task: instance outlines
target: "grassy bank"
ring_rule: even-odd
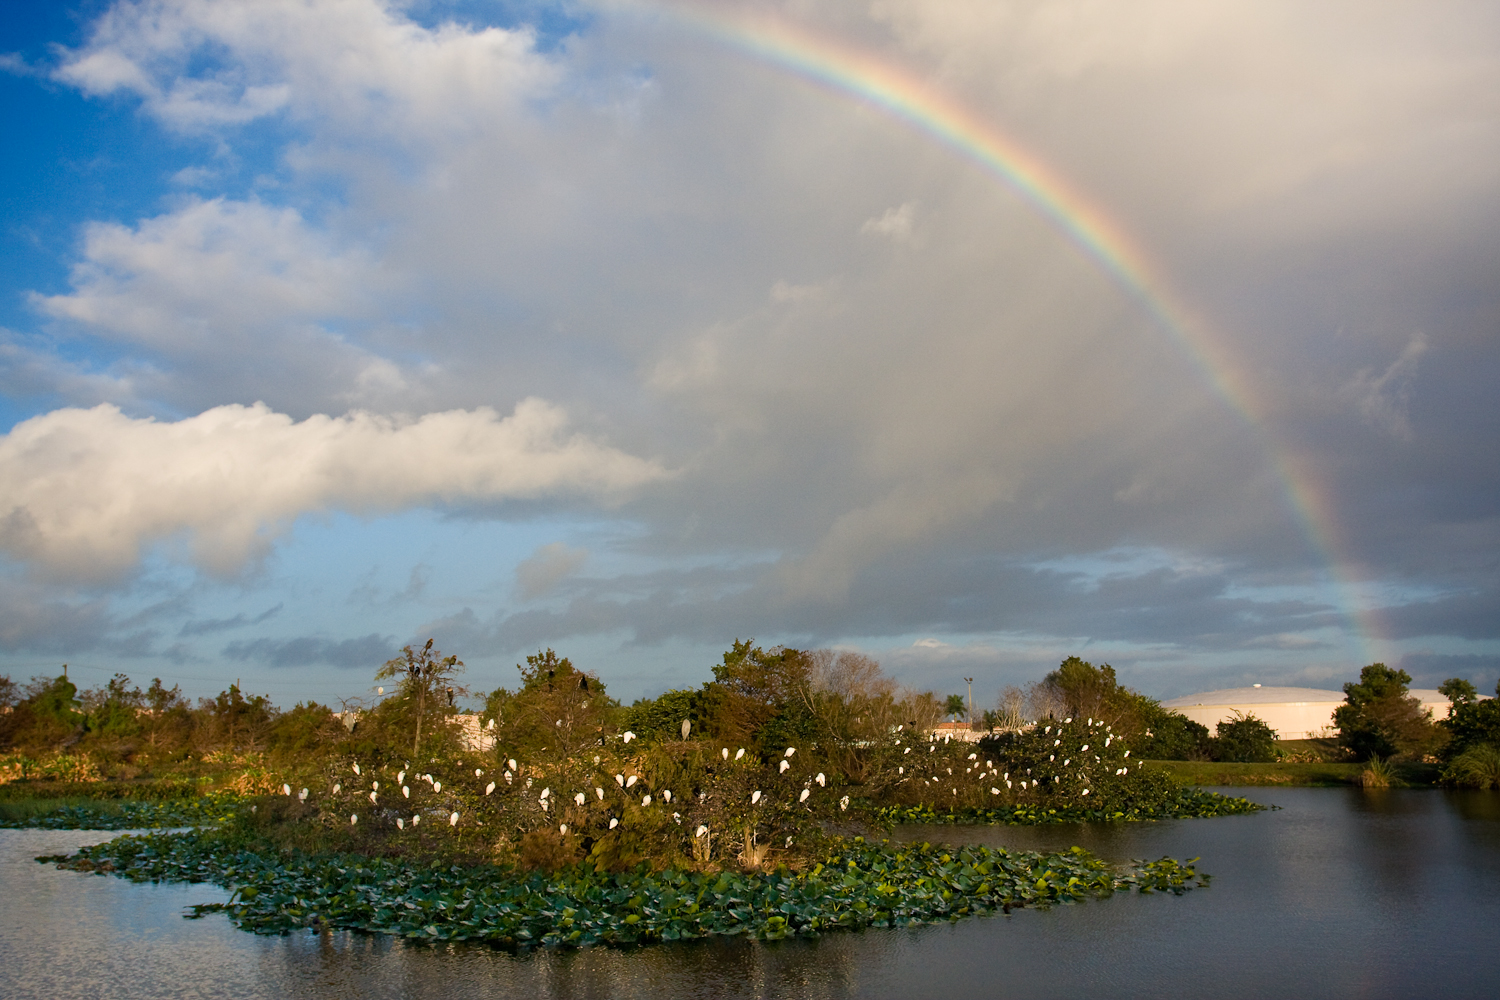
[[[1166,771],[1174,781],[1185,786],[1323,786],[1358,785],[1366,765],[1361,763],[1336,762],[1262,763],[1229,763],[1186,761],[1152,761],[1152,765]],[[1431,785],[1437,782],[1440,768],[1435,764],[1396,764],[1392,767],[1401,783],[1409,785]]]
[[[1029,906],[1044,906],[1131,891],[1180,893],[1207,882],[1191,865],[1167,859],[1117,870],[1077,847],[1054,855],[972,847],[955,850],[927,845],[872,845],[856,837],[806,871],[746,872],[632,869],[611,873],[580,863],[552,873],[523,871],[500,865],[414,864],[407,860],[277,851],[229,829],[119,838],[66,857],[38,859],[81,871],[109,873],[139,881],[213,882],[233,890],[231,902],[198,907],[195,915],[224,910],[238,927],[263,934],[280,934],[303,928],[338,928],[387,933],[424,941],[482,941],[502,948],[621,946],[735,935],[770,940],[864,927],[901,927]]]
[[[0,799],[0,828],[79,829],[116,830],[162,828],[221,824],[232,818],[245,800],[231,793],[217,793],[189,798],[126,798],[81,796],[13,797]]]

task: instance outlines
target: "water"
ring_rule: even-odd
[[[1278,789],[1250,793],[1284,809],[1251,816],[1089,828],[903,828],[896,835],[1053,849],[1078,843],[1109,859],[1201,856],[1214,884],[1181,897],[1119,895],[1108,900],[907,930],[836,934],[812,941],[763,944],[743,941],[517,956],[470,946],[430,948],[384,938],[342,933],[264,939],[234,929],[223,915],[183,921],[184,907],[226,898],[213,886],[146,886],[39,865],[30,859],[113,837],[111,833],[0,830],[0,997],[35,997],[649,997],[655,1000],[780,997],[1087,997],[1492,997],[1500,994],[1500,794],[1422,790]]]

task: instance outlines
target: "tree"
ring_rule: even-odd
[[[1207,727],[1178,713],[1163,708],[1153,701],[1144,714],[1144,727],[1135,744],[1138,755],[1146,759],[1165,760],[1207,760],[1213,758],[1213,739]]]
[[[966,703],[963,695],[951,694],[946,697],[944,705],[944,713],[953,717],[954,721],[957,721],[958,717],[964,714],[966,710]]]
[[[1233,718],[1218,722],[1212,746],[1214,759],[1223,762],[1263,763],[1275,761],[1276,732],[1254,715],[1246,715],[1236,712]]]
[[[1345,683],[1346,703],[1335,710],[1334,721],[1340,731],[1339,742],[1363,759],[1396,755],[1420,756],[1440,742],[1440,731],[1434,727],[1430,712],[1422,708],[1419,701],[1407,693],[1411,677],[1403,670],[1389,668],[1384,663],[1374,663],[1362,668],[1359,682]]]
[[[1452,760],[1472,749],[1487,746],[1500,751],[1500,682],[1496,687],[1497,698],[1479,700],[1476,694],[1471,698],[1455,697],[1454,692],[1467,693],[1460,685],[1468,685],[1467,692],[1473,692],[1473,685],[1452,678],[1439,689],[1453,700],[1448,717],[1438,724],[1452,737],[1444,752],[1445,757]]]
[[[387,661],[375,674],[375,680],[399,678],[403,697],[409,702],[415,700],[416,715],[413,754],[417,753],[421,738],[422,725],[428,702],[437,697],[441,688],[446,688],[448,707],[452,709],[454,698],[459,692],[448,682],[465,668],[455,654],[444,658],[440,652],[433,649],[435,640],[430,638],[419,651],[410,646],[403,647],[402,656]]]

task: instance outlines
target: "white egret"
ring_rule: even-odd
[[[691,720],[684,719],[681,724],[680,728],[681,738],[684,740],[688,740],[691,729]]]
[[[384,694],[384,690],[383,686],[377,688],[377,694],[382,695]]]
[[[751,804],[754,805],[758,803],[762,796],[762,792],[760,790],[756,790],[752,793],[751,800]]]
[[[455,826],[459,820],[459,813],[455,811],[450,814],[449,820],[450,826]]]
[[[360,770],[359,766],[357,762],[352,765],[353,771],[356,775],[360,775]]]
[[[617,785],[624,787],[625,777],[623,774],[615,774],[615,780],[617,781]]]
[[[674,812],[673,815],[674,821],[681,825],[681,814],[678,812]]]
[[[517,762],[514,758],[510,758],[507,762],[511,771],[518,771],[518,766]]]
[[[990,790],[991,790],[992,795],[1000,795],[1000,790],[996,787],[992,786]]]
[[[372,782],[372,789],[378,791],[379,787],[379,782],[377,780]]]
[[[309,790],[305,787],[300,790],[298,797],[300,801],[305,802],[309,795]]]
[[[1086,789],[1083,789],[1081,794],[1085,796],[1087,796],[1090,792],[1089,788],[1084,788]]]
[[[784,756],[788,758],[792,757],[795,753],[796,749],[792,747],[788,747],[785,751]]]
[[[413,826],[418,825],[420,820],[420,814],[414,814],[411,821]]]
[[[847,810],[850,800],[847,794],[840,799],[840,805],[841,811]]]
[[[790,762],[787,760],[783,759],[779,765],[779,771],[783,773],[790,768]]]
[[[977,753],[970,753],[966,759],[971,760],[977,760]]]
[[[341,789],[341,784],[336,782],[333,786],[332,791],[333,794],[337,795]]]
[[[402,790],[403,796],[409,800],[410,794],[410,790],[409,786],[402,785]]]
[[[595,786],[595,790],[598,800],[602,801],[604,794],[604,790],[600,787]]]
[[[289,784],[283,784],[283,791],[286,796],[291,796],[291,788]]]
[[[351,826],[357,824],[358,819],[357,814],[351,814],[350,820]]]
[[[800,794],[798,800],[800,804],[804,802],[810,797],[810,789],[804,788]]]
[[[734,759],[737,761],[744,757],[746,750],[743,748],[739,748],[736,753]]]
[[[608,829],[612,830],[616,828],[619,823],[618,819],[612,817],[609,822]]]
[[[492,781],[487,785],[485,792],[486,797],[487,796],[492,794],[496,787],[496,783]]]
[[[790,848],[793,842],[793,836],[787,836],[785,842],[786,848]]]
[[[709,828],[705,825],[700,825],[695,832],[695,837],[700,838],[707,834],[709,832]]]
[[[497,721],[493,718],[489,719],[485,728],[490,731],[494,730]]]
[[[560,825],[560,835],[566,835],[568,831],[568,827],[565,823]]]
[[[475,777],[479,777],[483,775],[482,769],[475,768]]]
[[[652,797],[649,793],[645,795],[644,794],[642,802],[643,807],[651,805]]]
[[[908,754],[911,752],[912,748],[908,746],[904,749],[903,754]]]
[[[377,800],[378,793],[374,791],[371,791],[368,796],[370,801],[373,805]]]
[[[631,788],[639,779],[637,775],[633,774],[627,777],[625,785],[626,788]]]
[[[585,793],[579,792],[574,797],[574,801],[579,806],[584,806],[586,799]]]
[[[545,787],[540,794],[540,798],[544,800],[548,798],[550,794],[550,787]]]
[[[399,772],[396,778],[397,785],[404,783],[405,771],[403,770]]]
[[[404,818],[398,817],[396,821],[399,829],[404,830],[405,824]]]
[[[628,744],[632,740],[636,738],[636,734],[627,730],[622,736],[623,741]]]
[[[442,786],[441,782],[433,782],[433,788],[434,792],[440,792]]]
[[[1127,758],[1130,756],[1130,751],[1128,750],[1126,751],[1125,751],[1123,756]]]
[[[1064,723],[1067,724],[1071,724],[1072,720],[1072,717],[1067,717],[1069,718],[1065,718]]]
[[[898,769],[898,774],[904,774],[904,766],[899,766]]]
[[[729,756],[729,752],[727,746],[721,750],[721,754],[724,760],[728,760]]]
[[[1087,752],[1089,749],[1089,745],[1085,744],[1081,749],[1081,752]]]
[[[826,777],[824,773],[820,772],[816,775],[815,779],[821,788],[826,786]]]

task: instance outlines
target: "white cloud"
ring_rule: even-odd
[[[1429,350],[1426,337],[1419,332],[1410,339],[1398,357],[1378,376],[1371,367],[1362,369],[1342,389],[1343,396],[1352,402],[1365,421],[1402,441],[1410,441],[1413,436],[1408,414],[1411,382],[1415,375],[1418,360]]]
[[[885,237],[898,241],[910,239],[915,215],[915,203],[907,202],[897,207],[888,208],[881,216],[867,219],[862,225],[860,230],[861,234],[871,234]]]
[[[69,54],[56,75],[92,95],[126,90],[142,98],[149,112],[173,127],[192,130],[244,123],[284,111],[296,117],[330,116],[344,127],[412,143],[442,131],[469,131],[489,115],[543,91],[555,75],[545,58],[534,52],[529,30],[474,29],[449,22],[429,30],[404,17],[395,5],[374,0],[255,0],[246,3],[209,0],[149,0],[117,4],[99,20],[86,45]]]
[[[515,571],[518,593],[522,600],[533,600],[548,593],[563,580],[577,573],[587,559],[587,550],[580,548],[572,548],[561,542],[556,542],[541,546],[530,556],[518,564]]]
[[[48,574],[77,578],[106,577],[130,569],[150,543],[185,534],[195,563],[217,573],[232,573],[260,554],[298,515],[334,510],[373,516],[415,506],[571,495],[610,501],[665,474],[661,467],[567,430],[567,416],[557,407],[532,398],[503,420],[492,409],[433,413],[405,422],[356,411],[342,417],[316,416],[298,423],[263,406],[223,406],[175,423],[129,418],[110,406],[55,411],[21,423],[0,441],[0,549]]]

